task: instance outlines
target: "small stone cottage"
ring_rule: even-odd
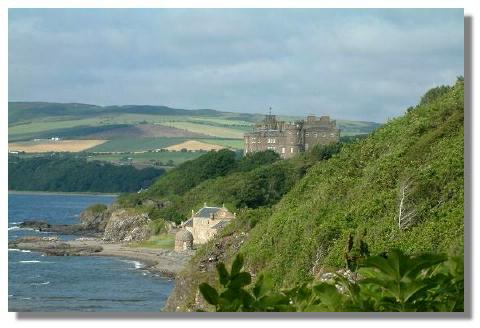
[[[190,232],[185,229],[181,229],[176,233],[175,238],[175,251],[179,252],[193,249],[193,236]]]
[[[213,207],[209,206],[205,203],[203,207],[195,213],[192,209],[192,216],[180,225],[181,229],[176,235],[175,248],[177,251],[177,244],[179,245],[178,250],[192,249],[190,248],[183,248],[183,245],[190,246],[189,242],[185,243],[188,233],[192,236],[193,239],[192,248],[193,244],[204,244],[214,237],[216,233],[227,225],[231,220],[235,218],[235,213],[231,213],[225,206],[219,207]]]

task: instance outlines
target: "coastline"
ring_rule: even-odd
[[[105,242],[97,238],[79,238],[79,239],[68,241],[41,239],[39,240],[25,241],[9,245],[9,248],[13,248],[23,250],[28,250],[53,255],[49,252],[57,250],[60,247],[64,247],[68,245],[66,250],[71,251],[73,250],[73,254],[53,254],[60,256],[92,256],[117,257],[130,260],[138,261],[144,265],[143,269],[169,277],[174,278],[184,267],[193,254],[193,252],[177,252],[167,249],[156,248],[134,247],[128,246],[128,243],[114,242]]]
[[[132,247],[127,244],[121,243],[107,243],[97,240],[80,241],[76,240],[71,242],[72,246],[99,246],[103,247],[102,252],[91,254],[93,256],[99,256],[118,257],[138,261],[145,265],[144,269],[154,273],[159,273],[172,278],[175,278],[178,273],[182,270],[192,255],[194,253],[179,253],[171,250],[156,248]]]
[[[96,196],[94,195],[101,196],[108,196],[117,197],[121,194],[119,193],[112,193],[90,192],[74,192],[52,191],[34,191],[14,190],[8,190],[8,194],[26,194],[43,195],[41,194],[48,195],[69,195],[76,196],[74,195],[80,196],[89,195]]]

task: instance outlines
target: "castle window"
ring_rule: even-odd
[[[267,147],[268,150],[273,150],[274,152],[276,148],[271,146]]]
[[[316,134],[315,132],[314,135],[317,139],[318,135],[317,132]]]
[[[282,154],[285,154],[285,147],[282,147]]]
[[[309,136],[309,133],[307,132],[304,134],[307,136]]]
[[[331,133],[330,136],[333,137],[334,137],[334,133]]]
[[[291,154],[292,153],[294,153],[294,148],[292,146],[290,149]]]

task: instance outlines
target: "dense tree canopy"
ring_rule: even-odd
[[[164,173],[164,169],[148,168],[139,170],[131,166],[116,166],[108,163],[95,161],[89,162],[84,159],[75,158],[64,156],[49,156],[47,157],[37,157],[21,159],[19,158],[11,158],[9,162],[9,179],[8,186],[10,190],[62,191],[63,192],[135,192],[142,188],[146,188],[158,177]]]

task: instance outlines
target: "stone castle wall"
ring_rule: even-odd
[[[308,116],[305,120],[288,123],[284,121],[277,121],[274,115],[267,115],[263,121],[255,126],[254,131],[244,135],[244,154],[262,151],[271,150],[275,151],[283,158],[290,158],[301,152],[306,151],[318,144],[327,144],[339,142],[340,138],[340,131],[336,126],[336,122],[331,120],[328,116],[323,116],[319,118],[313,116]]]

